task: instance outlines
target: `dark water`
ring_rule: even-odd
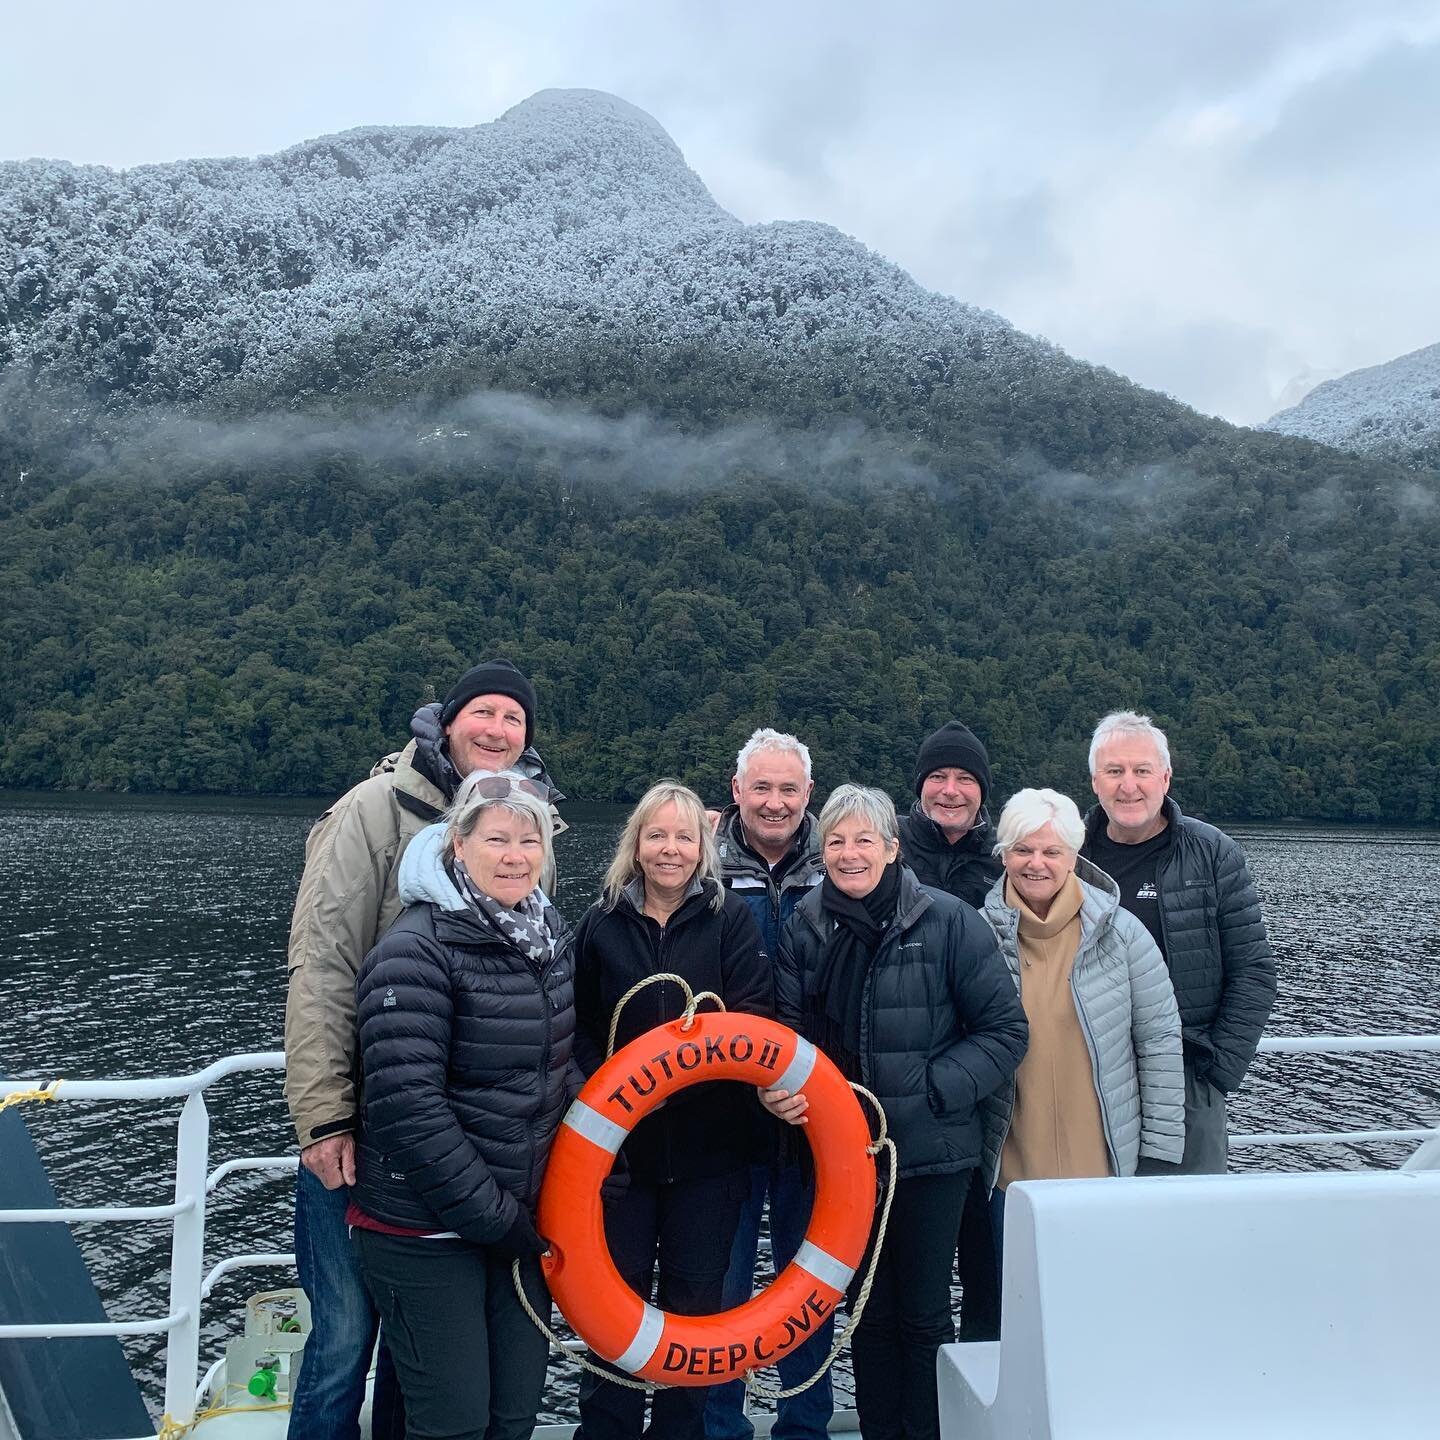
[[[0,794],[0,871],[8,882],[0,929],[0,1070],[15,1076],[87,1078],[188,1073],[228,1053],[279,1048],[283,1026],[286,931],[315,802],[136,801]],[[1279,961],[1280,993],[1271,1029],[1276,1034],[1440,1033],[1440,834],[1362,829],[1235,827],[1251,858]],[[1353,1129],[1432,1122],[1440,1106],[1440,1060],[1435,1057],[1261,1057],[1232,1108],[1232,1131]],[[167,1203],[172,1198],[175,1104],[34,1107],[25,1115],[64,1204]],[[113,1319],[164,1313],[168,1275],[168,1230],[164,1225],[81,1227],[77,1231]],[[245,1174],[229,1179],[211,1199],[207,1266],[227,1253],[290,1249],[288,1180]],[[227,1080],[211,1091],[212,1159],[287,1151],[292,1138],[276,1075]],[[558,843],[561,911],[575,921],[593,896],[623,820],[621,809],[566,805],[572,828]],[[1235,1168],[1395,1164],[1405,1151],[1376,1146],[1338,1150],[1236,1152]],[[222,1279],[208,1306],[205,1357],[213,1358],[249,1291],[285,1281],[270,1271]],[[158,1395],[164,1373],[158,1345],[137,1341],[131,1353],[148,1394]],[[573,1386],[555,1379],[547,1405],[566,1415]]]

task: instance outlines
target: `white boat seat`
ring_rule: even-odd
[[[1440,1436],[1440,1239],[1440,1174],[1361,1172],[1022,1183],[1006,1190],[1001,1341],[945,1345],[937,1360],[942,1435],[948,1440],[1155,1440],[1386,1436]]]

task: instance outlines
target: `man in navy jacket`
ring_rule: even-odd
[[[730,805],[718,816],[716,836],[725,886],[749,905],[759,927],[768,961],[773,967],[782,927],[802,897],[823,879],[816,822],[806,809],[813,787],[809,749],[793,736],[766,728],[756,730],[738,754]],[[776,1273],[794,1257],[808,1221],[811,1197],[799,1165],[780,1163],[772,1119],[762,1115],[771,1158],[754,1168],[750,1194],[743,1209],[726,1277],[723,1304],[726,1309],[743,1304],[752,1294],[760,1221],[768,1197],[773,1265]],[[773,1434],[781,1440],[823,1440],[834,1405],[829,1374],[802,1394],[780,1402]],[[744,1383],[734,1382],[712,1390],[705,1417],[707,1440],[752,1440],[755,1429],[744,1413]],[[829,1353],[833,1329],[833,1317],[809,1340],[786,1356],[779,1364],[780,1383],[787,1387],[808,1378]]]

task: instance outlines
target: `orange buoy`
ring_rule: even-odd
[[[554,1141],[539,1201],[537,1225],[551,1246],[542,1263],[553,1297],[570,1325],[595,1353],[636,1378],[676,1386],[714,1385],[775,1362],[803,1341],[831,1314],[864,1254],[874,1211],[876,1174],[867,1120],[847,1080],[817,1047],[776,1021],[736,1012],[706,1013],[660,1026],[625,1046],[594,1073],[568,1111]],[[814,1154],[816,1194],[805,1238],[795,1258],[768,1288],[741,1306],[710,1316],[681,1316],[662,1311],[640,1298],[619,1276],[605,1240],[600,1188],[632,1127],[671,1095],[695,1083],[726,1079],[807,1095],[809,1124],[804,1129]]]

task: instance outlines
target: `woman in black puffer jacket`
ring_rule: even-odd
[[[577,931],[577,1054],[586,1075],[603,1063],[613,1009],[631,985],[651,974],[677,973],[697,992],[707,989],[720,995],[727,1009],[769,1016],[772,1012],[772,980],[751,909],[722,885],[714,840],[701,802],[693,792],[670,780],[649,789],[630,817],[605,881],[603,898],[586,914]],[[720,1311],[723,1282],[743,1200],[748,1194],[759,1110],[749,1086],[710,1081],[681,1091],[638,1123],[618,1155],[617,1174],[603,1189],[606,1238],[619,1273],[635,1292],[674,1314],[708,1314]],[[645,1395],[586,1374],[581,1380],[579,1440],[638,1440],[645,1425]],[[669,1440],[703,1440],[707,1388],[660,1389],[653,1397],[649,1434]],[[625,1006],[617,1031],[617,1049],[658,1024],[680,1018],[684,1004],[680,986],[661,982],[644,989]]]
[[[778,1018],[822,1048],[848,1078],[867,1087],[881,1102],[898,1152],[898,1177],[889,1227],[866,1310],[853,1336],[852,1355],[857,1410],[865,1440],[940,1440],[935,1367],[938,1345],[954,1340],[949,1283],[962,1205],[983,1149],[978,1103],[1009,1080],[1026,1051],[1026,1019],[991,931],[974,909],[946,893],[923,886],[901,861],[894,803],[881,791],[845,784],[832,793],[818,820],[826,879],[803,899],[783,929],[775,977]],[[805,1124],[806,1097],[774,1089],[761,1093],[767,1109],[789,1123]]]
[[[543,1392],[548,1344],[525,1315],[512,1288],[511,1263],[518,1258],[528,1296],[542,1315],[550,1308],[537,1258],[545,1248],[530,1219],[552,1140],[578,1078],[573,1068],[574,990],[571,938],[538,883],[550,860],[551,811],[529,780],[476,772],[462,783],[446,821],[417,835],[402,860],[398,888],[407,908],[367,957],[357,980],[357,1007],[363,1080],[362,1125],[348,1222],[399,1373],[410,1440],[441,1436],[525,1440],[532,1430]]]

